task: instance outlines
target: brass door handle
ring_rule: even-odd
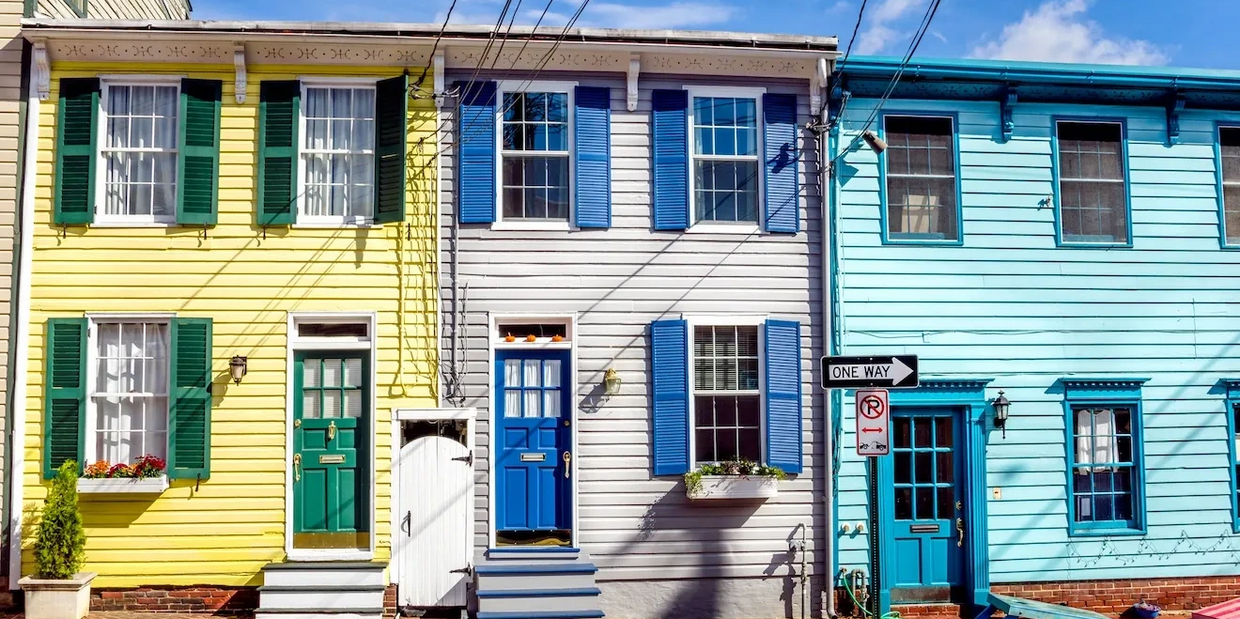
[[[327,431],[327,440],[333,440],[335,437],[337,428],[333,420],[329,424]]]
[[[564,478],[570,478],[571,461],[572,457],[570,451],[564,451],[562,457],[564,464]]]
[[[957,547],[963,547],[964,535],[964,522],[963,518],[956,518],[956,527],[958,534]]]
[[[300,476],[301,454],[297,453],[293,455],[294,478],[295,482],[300,480]]]

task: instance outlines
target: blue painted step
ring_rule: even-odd
[[[579,562],[575,563],[566,563],[514,564],[485,564],[476,566],[475,574],[574,574],[587,573],[592,574],[597,572],[597,567],[592,563]]]

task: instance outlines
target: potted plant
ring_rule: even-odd
[[[84,563],[85,537],[81,514],[78,508],[77,483],[77,462],[67,461],[61,466],[52,482],[37,528],[37,538],[34,545],[36,574],[20,579],[19,583],[25,595],[25,616],[29,619],[82,619],[89,610],[90,584],[96,573],[79,571]]]
[[[723,462],[701,465],[695,470],[685,474],[684,479],[688,498],[695,500],[720,499],[764,499],[774,497],[779,493],[777,482],[786,478],[786,474],[780,468],[759,464],[748,460],[738,459]]]
[[[1159,616],[1161,609],[1158,605],[1147,602],[1143,599],[1132,607],[1140,619],[1154,619]]]
[[[82,477],[77,483],[78,493],[159,493],[169,488],[165,472],[166,464],[163,459],[148,454],[139,458],[132,464],[119,463],[113,464],[103,459],[87,466]]]

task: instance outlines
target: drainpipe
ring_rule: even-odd
[[[827,223],[831,218],[833,201],[831,191],[834,186],[834,170],[830,163],[829,151],[834,147],[834,137],[826,130],[829,117],[829,100],[830,90],[828,64],[827,59],[820,59],[818,67],[818,86],[821,90],[821,108],[818,112],[817,150],[820,191],[820,204],[824,251],[822,252],[822,288],[825,298],[831,298],[827,291],[831,290],[831,263],[829,247],[834,244]],[[825,607],[821,615],[833,619],[836,615],[834,590],[836,554],[834,495],[834,440],[832,391],[824,394],[824,515],[824,549],[828,550],[824,588]],[[829,351],[833,350],[834,334],[832,318],[832,302],[823,304],[823,330]]]

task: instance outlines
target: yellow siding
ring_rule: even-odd
[[[235,103],[232,67],[64,64],[54,67],[51,98],[41,105],[31,311],[31,332],[25,432],[25,510],[38,509],[47,488],[40,476],[45,328],[47,318],[95,312],[175,312],[180,316],[213,317],[214,392],[211,477],[200,485],[180,480],[156,499],[83,496],[81,503],[87,529],[87,569],[99,572],[96,587],[205,584],[256,585],[264,564],[284,559],[287,316],[290,311],[378,311],[376,445],[376,561],[390,557],[391,410],[401,407],[429,407],[437,405],[436,287],[437,263],[434,105],[426,99],[410,100],[407,229],[396,225],[362,229],[269,228],[265,239],[254,218],[259,82],[269,79],[294,79],[311,75],[391,76],[396,72],[357,68],[251,67],[245,104]],[[51,225],[58,78],[101,74],[160,73],[224,80],[218,225],[203,233],[201,228],[58,228]],[[232,355],[249,356],[248,374],[239,386],[225,380]],[[32,570],[31,537],[24,534],[23,572]]]

